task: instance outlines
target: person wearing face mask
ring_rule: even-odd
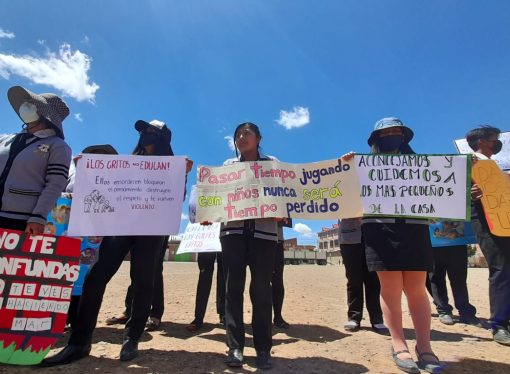
[[[95,328],[104,293],[108,283],[118,270],[128,252],[131,253],[132,280],[133,294],[130,317],[126,324],[125,332],[119,359],[125,361],[131,360],[138,356],[138,342],[143,332],[150,313],[152,298],[154,292],[155,274],[159,274],[161,250],[167,237],[162,235],[147,236],[137,235],[135,236],[110,236],[104,238],[100,246],[98,260],[91,269],[84,283],[82,295],[75,320],[71,324],[71,335],[67,345],[58,353],[42,361],[41,365],[46,367],[67,364],[73,362],[89,355],[91,349],[92,335]],[[135,129],[141,134],[132,154],[151,156],[172,156],[173,152],[170,144],[171,138],[171,132],[163,122],[157,121],[147,122],[140,120],[135,123]],[[188,160],[186,167],[186,174],[192,169],[192,161]]]
[[[431,318],[431,309],[425,284],[427,272],[432,270],[433,262],[433,254],[430,242],[427,219],[414,219],[377,216],[379,217],[363,217],[361,229],[364,240],[365,253],[368,270],[377,273],[380,284],[381,307],[386,325],[390,332],[392,345],[391,349],[392,357],[398,369],[410,373],[420,373],[420,368],[430,373],[440,373],[444,368],[432,350],[430,342]],[[415,154],[408,144],[413,137],[413,131],[397,118],[389,117],[377,121],[368,141],[373,154]],[[418,360],[417,366],[408,349],[404,334],[402,319],[402,296],[403,292],[407,298],[416,336],[415,350]],[[341,157],[347,161],[354,156],[352,152]]]
[[[71,158],[71,149],[64,140],[62,122],[69,114],[69,108],[61,98],[51,93],[36,94],[19,86],[9,88],[7,95],[11,105],[23,122],[23,131],[18,134],[0,136],[0,228],[19,230],[34,235],[43,233],[47,215],[52,209],[66,186]]]
[[[489,270],[489,284],[490,320],[494,341],[503,345],[510,346],[510,237],[499,237],[492,234],[489,228],[481,200],[482,192],[478,185],[473,184],[471,191],[472,200],[471,223],[481,249],[487,261]],[[474,159],[485,160],[500,152],[502,148],[502,143],[499,139],[500,129],[490,126],[482,126],[467,132],[466,139],[469,145],[474,152]]]

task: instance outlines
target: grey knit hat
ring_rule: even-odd
[[[37,113],[49,121],[60,131],[60,135],[64,138],[63,133],[62,122],[70,113],[69,108],[63,100],[55,94],[51,93],[36,94],[20,86],[14,86],[9,89],[7,94],[9,102],[19,117],[19,109],[22,104],[26,102],[34,104],[37,109]]]

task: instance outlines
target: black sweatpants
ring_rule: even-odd
[[[8,229],[12,230],[25,231],[27,224],[27,222],[23,220],[13,219],[4,217],[0,217],[0,228]]]
[[[194,322],[198,324],[202,324],[204,319],[205,314],[212,285],[212,281],[214,272],[214,263],[217,262],[216,291],[216,311],[220,318],[220,319],[225,316],[225,282],[223,269],[222,254],[221,252],[211,252],[209,253],[198,253],[198,257],[197,260],[200,273],[198,281],[196,294],[195,315]]]
[[[369,272],[366,261],[364,245],[360,244],[340,244],[342,260],[345,267],[345,271],[347,283],[348,319],[360,323],[363,317],[364,293],[365,291],[366,305],[371,324],[378,324],[383,323],[382,311],[380,304],[380,284],[376,272]]]
[[[489,270],[489,285],[490,319],[491,325],[495,328],[501,326],[508,329],[510,318],[510,237],[498,237],[491,234],[485,218],[480,212],[477,218],[473,218],[471,223],[478,242],[487,262]]]
[[[168,237],[167,235],[164,240],[158,260],[157,267],[154,277],[154,282],[152,302],[149,316],[157,319],[161,321],[164,311],[164,293],[163,270],[164,257],[167,249]],[[127,316],[131,316],[131,311],[133,299],[133,291],[134,267],[130,266],[130,274],[131,282],[127,290],[125,300],[125,309],[124,314]]]
[[[126,325],[125,337],[131,339],[138,340],[143,332],[150,310],[153,292],[154,276],[157,267],[162,245],[165,238],[164,236],[117,236],[113,237],[105,237],[100,245],[98,261],[92,267],[85,281],[76,319],[72,325],[72,332],[68,344],[80,345],[91,344],[92,334],[96,324],[106,286],[113,276],[118,270],[127,253],[131,251],[131,265],[134,269],[132,314]]]
[[[474,317],[476,313],[476,308],[469,303],[469,298],[467,286],[467,245],[461,245],[459,246],[438,247],[433,248],[434,260],[434,270],[427,275],[430,282],[430,292],[434,300],[435,305],[439,314],[452,314],[453,308],[449,303],[446,281],[446,274],[448,276],[453,296],[455,306],[458,311],[460,316],[468,318]]]
[[[283,303],[285,292],[283,280],[284,264],[284,241],[279,241],[276,248],[275,255],[275,264],[271,282],[272,288],[273,308],[274,316],[273,321],[280,321],[283,319],[282,315],[282,311]]]
[[[227,344],[230,349],[243,349],[245,345],[245,330],[243,318],[243,300],[246,278],[246,266],[250,268],[251,277],[250,290],[250,296],[252,304],[252,322],[254,346],[257,351],[269,352],[272,347],[272,301],[271,280],[274,267],[275,254],[277,242],[243,235],[228,235],[220,238],[222,246],[223,263],[226,287],[226,298],[225,309],[227,340]]]

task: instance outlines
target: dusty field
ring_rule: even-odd
[[[214,302],[214,284],[207,312],[204,329],[198,334],[190,334],[184,328],[193,318],[195,290],[198,276],[198,269],[196,263],[165,263],[165,311],[162,331],[144,334],[140,347],[140,357],[128,363],[118,361],[123,328],[106,326],[103,320],[122,311],[124,294],[129,281],[129,263],[125,262],[119,272],[108,287],[94,338],[94,344],[90,357],[66,366],[46,369],[0,366],[0,373],[152,373],[247,373],[256,371],[251,336],[247,340],[245,365],[239,370],[228,369],[223,363],[226,348],[223,329],[218,325]],[[398,373],[391,359],[389,338],[375,334],[368,327],[355,333],[346,333],[342,327],[346,319],[346,293],[343,267],[331,265],[327,266],[301,265],[285,267],[286,298],[284,305],[284,316],[291,325],[290,330],[274,330],[273,365],[272,373]],[[433,318],[433,347],[440,358],[448,363],[447,373],[510,373],[510,347],[504,347],[492,342],[490,331],[460,324],[446,327]],[[488,317],[488,285],[486,269],[470,269],[468,280],[472,303],[478,308],[478,316],[484,319]],[[414,339],[410,317],[405,312],[405,325],[410,347],[414,350]],[[251,321],[249,295],[245,294],[245,321]],[[65,336],[59,346],[66,341]]]

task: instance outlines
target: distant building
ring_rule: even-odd
[[[338,234],[339,234],[339,224],[335,224],[331,227],[323,227],[321,232],[318,233],[318,250],[321,251],[331,252],[335,252],[340,250]]]
[[[298,250],[313,251],[317,248],[313,245],[299,245],[297,242],[297,238],[290,238],[292,239],[288,239],[284,240],[284,250]]]
[[[341,262],[340,248],[339,243],[339,224],[333,224],[332,227],[323,227],[321,231],[317,233],[318,239],[318,251],[326,252],[327,254],[328,262],[332,264],[336,264]]]
[[[177,235],[170,235],[168,240],[167,247],[167,251],[165,255],[165,261],[188,262],[195,262],[197,258],[197,253],[184,253],[177,255],[175,254],[179,246],[182,239],[182,234]]]

